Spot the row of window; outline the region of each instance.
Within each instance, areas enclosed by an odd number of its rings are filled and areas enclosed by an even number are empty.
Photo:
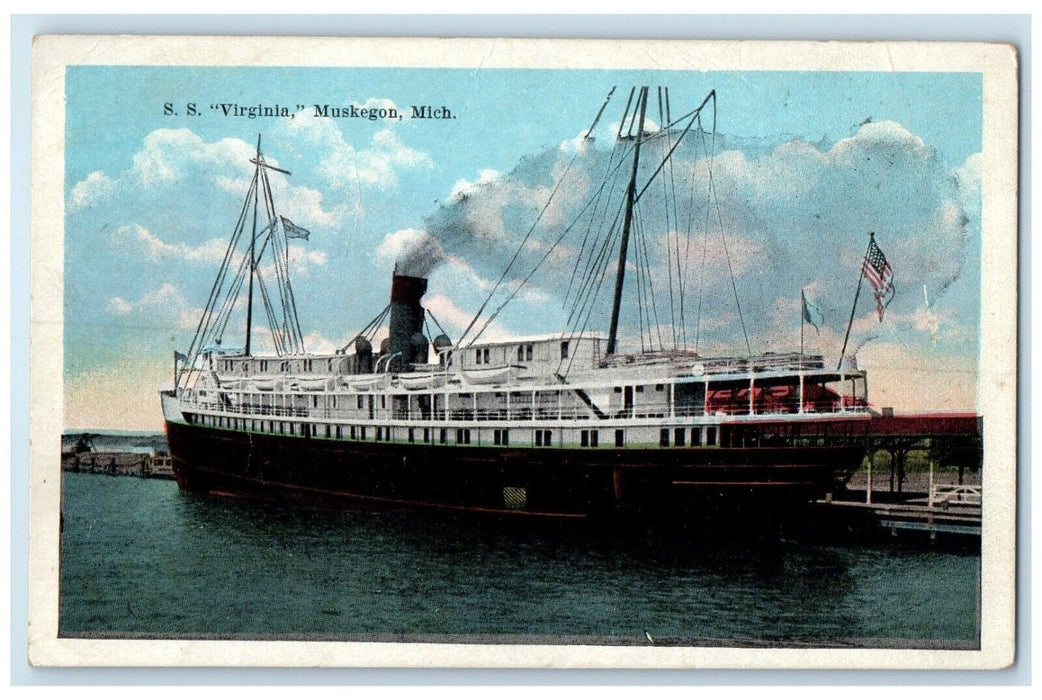
[[[684,447],[687,431],[685,428],[675,428],[671,431],[668,427],[660,430],[660,446],[668,448],[671,444],[671,432],[672,434],[672,445],[678,447]],[[695,446],[702,444],[702,427],[695,427],[690,429],[690,445]],[[717,438],[717,428],[714,426],[708,426],[705,430],[705,445],[715,445]]]
[[[285,421],[261,420],[202,415],[194,418],[193,422],[206,426],[287,435],[294,435],[357,440],[368,440],[367,426],[351,426],[308,424]],[[659,446],[666,447],[682,447],[688,444],[694,446],[703,445],[703,428],[661,428]],[[448,444],[449,429],[422,428],[422,442],[430,444],[435,438],[439,444]],[[538,447],[549,447],[554,444],[553,431],[548,429],[538,429],[533,432],[533,444]],[[599,430],[580,430],[580,446],[594,448],[599,446]],[[510,429],[493,429],[493,444],[499,446],[510,446]],[[375,442],[392,441],[392,427],[377,426],[373,435]],[[471,444],[471,429],[458,427],[455,431],[455,444]],[[717,428],[709,425],[705,430],[705,445],[715,445],[717,438]],[[625,430],[616,428],[614,432],[615,447],[625,447]],[[416,442],[421,429],[407,428],[408,443]]]

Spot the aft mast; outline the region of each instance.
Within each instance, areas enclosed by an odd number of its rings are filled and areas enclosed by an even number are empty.
[[[257,228],[257,211],[258,207],[261,154],[260,146],[261,137],[258,133],[255,167],[254,185],[253,189],[254,197],[251,238],[249,252],[249,279],[245,336],[244,355],[251,356],[251,339],[252,317],[254,277],[256,265],[255,251]]]
[[[633,214],[633,209],[636,197],[636,181],[639,167],[640,147],[643,136],[648,90],[646,86],[641,88],[637,107],[639,111],[638,126],[635,138],[633,166],[626,196],[626,201],[622,235],[621,239],[609,336],[607,341],[606,354],[611,355],[615,353],[617,341],[617,333],[629,240]]]

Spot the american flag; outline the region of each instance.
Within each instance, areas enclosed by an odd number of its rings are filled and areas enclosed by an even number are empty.
[[[868,251],[863,262],[862,272],[872,285],[874,289],[874,294],[877,304],[877,312],[881,323],[886,308],[892,299],[895,292],[893,281],[893,271],[885,256],[876,243],[873,235],[870,241]]]

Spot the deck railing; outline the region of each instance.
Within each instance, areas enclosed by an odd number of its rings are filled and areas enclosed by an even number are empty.
[[[462,407],[433,409],[419,407],[375,408],[372,412],[354,407],[332,407],[268,406],[251,404],[225,405],[215,401],[182,401],[186,409],[229,415],[280,418],[290,417],[330,420],[353,420],[490,421],[508,422],[541,420],[594,421],[599,420],[591,409],[583,405],[556,407],[552,406],[485,408]],[[674,407],[671,415],[669,403],[658,402],[634,405],[630,407],[614,406],[602,411],[608,419],[639,419],[686,418],[707,415],[703,405],[679,405]],[[708,415],[737,416],[765,416],[790,415],[798,413],[798,402],[776,402],[769,407],[757,406],[754,413],[750,413],[748,406],[711,406]],[[814,410],[813,406],[805,406],[805,414],[832,415],[840,413],[838,409]],[[846,406],[844,413],[863,413],[869,410],[866,406]]]

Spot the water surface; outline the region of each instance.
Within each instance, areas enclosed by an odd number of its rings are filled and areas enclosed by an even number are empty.
[[[64,473],[60,627],[61,636],[399,639],[436,639],[446,641],[601,641],[607,643],[670,643],[977,647],[980,555],[893,546],[838,547],[782,541],[720,544],[683,533],[597,532],[570,524],[534,528],[406,514],[308,509],[183,494],[169,481]]]

